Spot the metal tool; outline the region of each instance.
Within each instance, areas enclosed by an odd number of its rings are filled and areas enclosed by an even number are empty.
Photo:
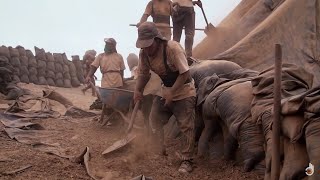
[[[201,10],[204,17],[205,21],[207,25],[204,31],[207,36],[211,31],[212,31],[216,28],[212,25],[214,24],[208,23],[208,21],[206,15],[203,8],[203,4],[202,6],[199,6]],[[200,0],[198,0],[198,1],[202,3]]]

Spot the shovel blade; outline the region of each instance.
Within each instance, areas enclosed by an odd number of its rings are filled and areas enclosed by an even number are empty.
[[[206,27],[204,31],[205,34],[208,35],[215,30],[215,26],[213,24],[209,23]]]
[[[105,155],[120,149],[129,144],[132,140],[136,138],[136,135],[132,134],[128,134],[126,137],[115,142],[109,147],[104,151],[103,151],[102,155]]]

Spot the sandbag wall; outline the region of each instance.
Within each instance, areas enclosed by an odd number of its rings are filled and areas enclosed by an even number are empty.
[[[3,46],[0,46],[0,57],[6,60],[13,66],[14,70],[13,75],[14,81],[18,82],[29,83],[33,83],[39,85],[45,85],[61,87],[69,88],[74,87],[78,87],[82,83],[84,83],[83,64],[79,57],[77,60],[69,61],[65,53],[53,53],[47,52],[42,48],[35,47],[35,55],[30,51],[21,46],[17,46],[16,48]]]

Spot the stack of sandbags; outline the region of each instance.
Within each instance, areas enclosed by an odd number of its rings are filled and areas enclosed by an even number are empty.
[[[20,81],[24,83],[30,83],[29,76],[29,69],[28,71],[29,61],[27,55],[26,57],[26,52],[25,48],[19,45],[14,49],[17,49],[19,53],[20,65]]]
[[[28,50],[24,51],[26,52],[26,56],[28,59],[28,65],[29,75],[29,79],[30,83],[39,84],[38,78],[37,75],[38,74],[37,67],[37,61],[35,57],[32,52],[33,51]]]
[[[80,59],[78,55],[73,55],[72,57],[72,61],[76,68],[77,75],[78,79],[80,82],[80,83],[84,83],[84,79],[83,66],[82,61],[81,63]]]
[[[55,83],[57,87],[64,87],[63,76],[63,64],[64,66],[63,58],[61,53],[53,53],[53,55],[55,62],[55,72],[56,74]]]
[[[66,54],[64,53],[62,54],[63,62],[63,71],[64,87],[66,88],[70,88],[72,87],[71,82],[71,77],[69,67],[69,62],[70,62],[67,58]]]
[[[39,85],[48,85],[47,81],[45,77],[46,77],[46,54],[44,49],[42,47],[41,49],[35,46],[34,49],[35,47],[35,56],[37,61],[37,65],[38,77]]]
[[[55,70],[56,72],[55,64],[55,60],[52,54],[53,53],[47,52],[46,53],[46,77],[45,75],[48,85],[51,86],[56,86],[55,81],[56,75]]]
[[[15,82],[20,82],[20,67],[21,63],[20,65],[19,53],[18,49],[14,48],[13,49],[10,45],[8,48],[9,49],[10,57],[9,61],[12,66],[14,67],[13,78]]]

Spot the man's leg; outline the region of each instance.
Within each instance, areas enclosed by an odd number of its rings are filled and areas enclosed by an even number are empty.
[[[182,163],[179,169],[179,171],[184,172],[188,172],[192,171],[192,167],[191,162],[193,158],[195,139],[195,97],[191,97],[181,100],[173,102],[174,103],[172,108],[173,114],[174,114],[176,118],[181,131],[185,136],[187,140],[187,141],[180,153],[179,156],[183,162]]]
[[[166,154],[164,144],[164,137],[163,126],[169,119],[172,115],[168,108],[164,107],[164,100],[161,100],[161,98],[162,97],[156,96],[153,101],[152,107],[150,115],[150,124],[153,134],[156,135],[158,141],[159,138],[158,147],[162,149],[161,150],[160,152],[163,154]]]
[[[173,40],[177,42],[180,42],[183,28],[184,27],[184,23],[183,19],[178,21],[173,21]]]
[[[185,49],[187,57],[192,57],[192,51],[194,39],[195,29],[195,13],[193,8],[190,8],[190,12],[186,13],[186,17],[184,18],[185,28]]]

